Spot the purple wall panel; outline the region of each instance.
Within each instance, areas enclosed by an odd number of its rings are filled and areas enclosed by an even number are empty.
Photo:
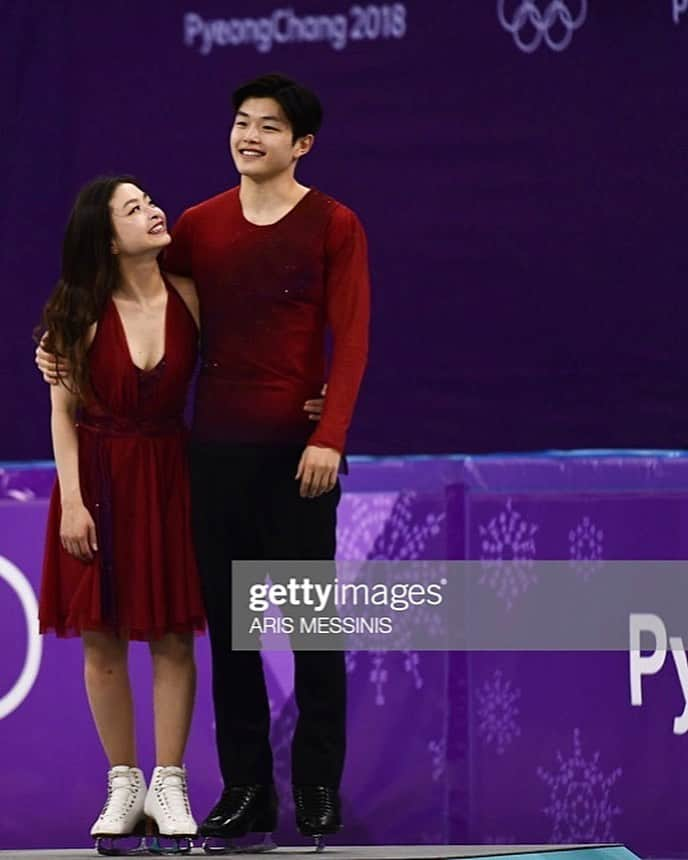
[[[565,50],[554,51],[544,42],[526,54],[499,20],[497,2],[365,4],[374,18],[405,8],[405,28],[386,38],[352,39],[338,51],[326,41],[274,44],[267,52],[250,45],[217,45],[203,55],[200,38],[184,45],[184,17],[191,9],[179,0],[119,6],[33,0],[2,5],[3,206],[0,210],[0,261],[6,286],[0,345],[4,405],[0,458],[41,458],[49,454],[47,398],[31,364],[30,330],[58,270],[61,233],[78,186],[97,173],[123,170],[138,173],[171,215],[237,181],[225,148],[231,88],[263,70],[281,69],[316,87],[325,102],[328,119],[300,178],[342,199],[360,213],[369,233],[374,286],[374,324],[370,365],[351,438],[351,451],[371,453],[525,450],[591,447],[685,447],[687,434],[684,289],[688,258],[681,228],[688,180],[684,162],[688,107],[683,79],[688,15],[672,14],[672,2],[632,3],[568,0],[564,4],[504,2],[505,21],[521,21],[523,40],[544,28],[553,44],[567,38],[567,22],[581,21]],[[280,5],[262,0],[236,4],[207,0],[192,7],[202,20],[269,17]],[[345,2],[294,4],[294,16],[344,14],[352,37],[358,14]]]
[[[684,705],[678,680],[669,660],[656,676],[645,680],[643,707],[630,705],[628,656],[621,653],[437,653],[412,651],[400,653],[349,653],[349,751],[343,787],[348,823],[340,841],[382,843],[496,843],[622,841],[643,856],[686,856],[684,832],[686,737],[674,735],[671,726]],[[567,558],[583,589],[590,577],[603,575],[599,559],[684,558],[688,509],[688,457],[644,456],[386,460],[355,462],[339,511],[339,553],[341,558],[405,558],[412,549],[423,558]],[[105,763],[91,723],[82,684],[79,642],[45,637],[39,675],[20,707],[0,719],[0,735],[8,780],[0,780],[0,848],[88,845],[87,830],[103,799]],[[10,563],[38,589],[46,488],[53,473],[48,469],[0,471],[0,572]],[[203,815],[220,787],[214,752],[207,641],[198,639],[199,696],[187,758],[194,810]],[[282,801],[281,842],[297,841],[290,802],[289,744],[294,717],[290,655],[270,654],[268,664],[274,723],[275,776]],[[26,649],[25,623],[14,590],[0,578],[0,710],[20,670]],[[147,772],[152,765],[149,671],[145,645],[138,646],[132,660],[139,720],[141,761]],[[40,810],[38,827],[26,819],[26,808]],[[66,788],[51,801],[55,779]],[[512,534],[528,535],[528,541],[509,542]],[[498,553],[492,543],[495,535],[502,541]]]

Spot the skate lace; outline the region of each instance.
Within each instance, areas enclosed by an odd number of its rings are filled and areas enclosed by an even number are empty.
[[[295,793],[295,797],[296,805],[303,810],[313,814],[328,814],[334,811],[337,801],[337,792],[329,786],[307,785],[309,786],[299,786]]]
[[[162,807],[169,814],[172,819],[181,819],[191,816],[185,775],[175,771],[170,772],[163,769],[157,786],[155,788],[155,792]]]
[[[111,820],[122,820],[129,813],[137,799],[138,782],[135,776],[121,775],[110,775],[108,781],[108,790],[106,800],[99,818]]]

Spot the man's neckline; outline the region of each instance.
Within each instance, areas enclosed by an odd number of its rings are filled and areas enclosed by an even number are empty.
[[[253,227],[262,228],[272,227],[278,225],[290,216],[295,210],[299,208],[305,199],[310,196],[315,189],[310,186],[305,192],[287,212],[278,219],[272,222],[264,224],[258,224],[250,220],[245,216],[241,202],[240,191],[237,189],[237,199],[239,207],[239,211],[243,220],[249,225]]]

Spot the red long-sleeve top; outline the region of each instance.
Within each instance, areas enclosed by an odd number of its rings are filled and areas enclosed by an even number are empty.
[[[201,308],[201,368],[196,394],[193,434],[197,441],[262,445],[309,444],[344,451],[346,437],[367,358],[370,303],[366,237],[359,221],[350,209],[312,188],[289,213],[273,225],[257,226],[244,219],[238,186],[186,210],[172,230],[172,244],[166,249],[163,268],[195,280]],[[316,426],[303,410],[304,400],[318,396],[324,379],[329,383],[323,414]],[[331,362],[326,373],[326,328],[332,332]]]

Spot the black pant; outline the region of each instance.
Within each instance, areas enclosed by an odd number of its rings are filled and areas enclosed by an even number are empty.
[[[270,714],[261,656],[259,652],[231,651],[231,560],[333,560],[335,552],[336,509],[341,493],[340,486],[314,500],[299,497],[299,482],[294,479],[302,449],[257,448],[242,446],[195,446],[191,453],[192,510],[195,543],[211,640],[216,737],[220,766],[225,785],[272,782],[272,754],[269,742]],[[295,696],[299,714],[292,745],[292,780],[294,784],[339,786],[345,754],[346,675],[344,653],[295,651]]]

